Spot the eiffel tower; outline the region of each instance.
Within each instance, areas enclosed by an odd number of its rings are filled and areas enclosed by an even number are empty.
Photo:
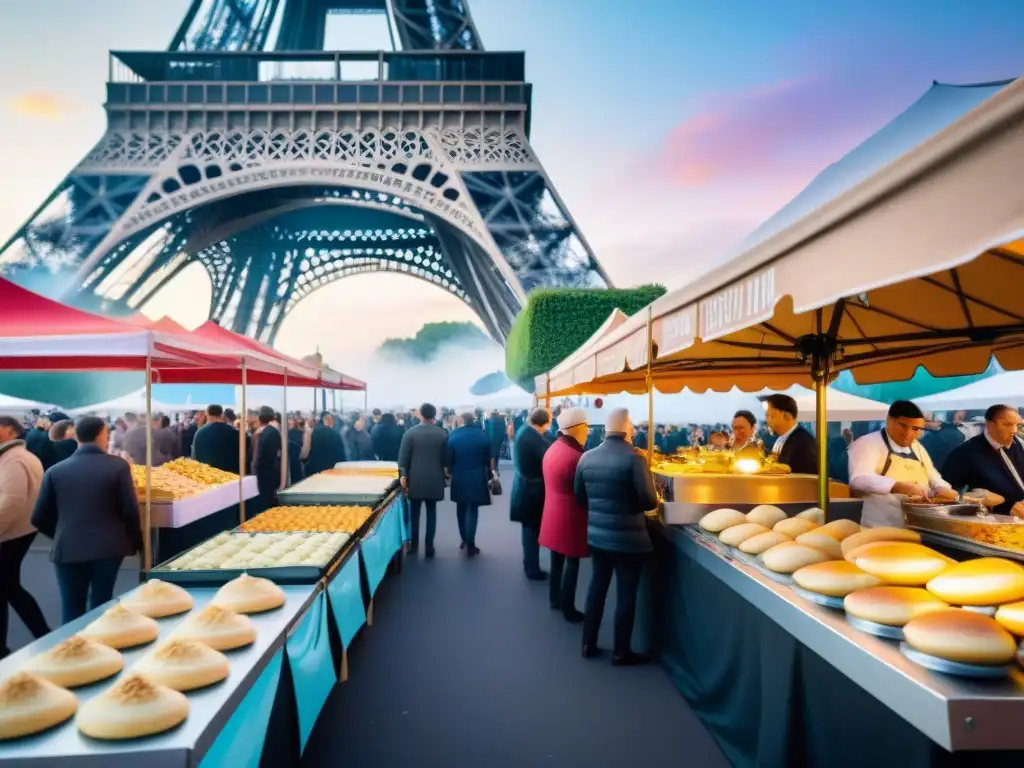
[[[166,52],[111,51],[106,134],[17,233],[0,250],[0,274],[21,284],[94,311],[123,316],[135,312],[189,264],[202,263],[212,282],[211,318],[223,326],[271,343],[288,312],[315,289],[350,275],[371,272],[399,273],[432,283],[471,306],[494,338],[503,341],[528,292],[541,287],[607,287],[610,283],[529,144],[532,86],[525,78],[525,54],[485,51],[465,0],[194,0]],[[394,51],[325,51],[325,28],[358,13],[386,14]]]

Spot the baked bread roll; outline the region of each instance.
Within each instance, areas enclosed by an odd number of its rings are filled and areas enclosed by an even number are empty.
[[[841,541],[841,546],[844,557],[855,549],[865,544],[880,541],[902,541],[916,543],[920,543],[920,536],[917,532],[905,529],[893,527],[864,528],[859,532],[845,538]]]
[[[211,648],[220,651],[229,650],[245,646],[254,642],[256,638],[256,631],[252,621],[249,617],[212,604],[207,606],[199,612],[186,618],[172,634],[175,638],[203,643]]]
[[[1020,637],[1024,637],[1024,601],[1022,601],[1000,606],[996,611],[995,618],[1002,626],[1014,634]]]
[[[817,529],[800,535],[794,540],[798,543],[818,549],[828,555],[830,559],[837,560],[842,559],[842,553],[839,541]]]
[[[191,595],[184,589],[179,586],[162,581],[158,579],[152,579],[121,599],[122,604],[129,609],[148,617],[157,618],[179,614],[192,609],[193,603]]]
[[[166,687],[153,684],[141,675],[132,673],[125,676],[112,687],[84,703],[76,719],[77,728],[84,734],[93,738],[109,740],[131,739],[164,732],[178,725],[188,717],[189,703],[184,694]]]
[[[767,569],[778,573],[790,574],[806,566],[827,561],[829,558],[827,554],[818,549],[794,542],[786,542],[773,547],[762,554],[761,559]]]
[[[83,629],[79,634],[84,638],[96,641],[117,649],[127,648],[151,642],[159,635],[159,626],[156,621],[126,608],[121,603],[117,603]]]
[[[860,532],[862,527],[855,522],[844,519],[839,519],[825,524],[818,529],[821,532],[833,537],[840,542],[847,538]]]
[[[945,610],[949,606],[924,589],[906,587],[878,586],[852,592],[844,598],[844,610],[852,616],[879,624],[901,627],[913,619],[928,613]]]
[[[46,680],[25,672],[18,672],[0,685],[0,741],[17,738],[45,731],[69,719],[77,710],[77,699],[74,694]]]
[[[753,523],[744,523],[742,524],[730,527],[721,532],[719,538],[722,543],[730,546],[737,547],[747,539],[759,534],[770,532],[770,529],[761,524]]]
[[[774,530],[758,534],[742,542],[739,546],[740,551],[749,554],[756,555],[760,555],[766,551],[780,544],[787,542],[792,541],[792,538],[783,533]]]
[[[63,688],[72,688],[90,684],[107,678],[121,671],[124,666],[124,660],[120,652],[106,645],[75,635],[31,659],[23,670]]]
[[[746,516],[748,521],[752,523],[756,523],[769,529],[779,522],[787,518],[786,513],[778,507],[773,505],[759,505],[750,511]]]
[[[794,572],[793,579],[798,586],[813,593],[834,597],[843,597],[858,590],[867,589],[881,584],[880,579],[865,572],[850,563],[840,560],[836,560],[807,566]]]
[[[723,508],[713,511],[702,517],[699,522],[700,527],[705,530],[712,533],[718,533],[729,527],[741,524],[748,522],[747,517],[740,512],[736,510],[728,508]]]
[[[183,692],[211,685],[227,678],[230,670],[228,659],[220,652],[202,643],[183,639],[171,639],[143,657],[134,667],[132,671],[143,676],[152,683]]]
[[[983,557],[954,564],[927,583],[927,589],[941,599],[953,605],[982,606],[998,605],[1024,599],[1024,567],[1007,559],[988,557]]]
[[[791,538],[795,538],[802,534],[820,527],[811,520],[805,518],[795,517],[782,520],[773,527],[774,531],[781,533]]]
[[[891,542],[883,541],[866,544],[848,553],[846,559],[866,571],[881,578],[885,584],[901,586],[922,586],[954,564],[953,560],[923,545],[907,542]]]
[[[810,520],[820,526],[825,524],[825,514],[823,510],[817,507],[813,507],[802,511],[796,515],[797,518]]]
[[[211,603],[238,613],[260,613],[280,607],[285,603],[285,595],[279,586],[267,579],[259,577],[251,577],[246,572],[220,587]]]
[[[904,639],[910,646],[923,653],[956,662],[989,666],[1011,664],[1016,659],[1017,645],[1012,636],[994,619],[976,612],[957,609],[948,609],[935,612],[913,619],[903,629]]]

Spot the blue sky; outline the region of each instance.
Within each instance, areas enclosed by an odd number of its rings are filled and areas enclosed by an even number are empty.
[[[799,191],[821,168],[838,158],[920,96],[934,80],[957,83],[1009,78],[1024,72],[1024,2],[1017,0],[861,0],[843,3],[814,0],[638,0],[629,3],[594,0],[469,0],[478,29],[488,50],[524,50],[534,93],[533,146],[603,264],[619,285],[657,279],[674,288],[714,265],[716,258]],[[165,48],[189,0],[36,0],[32,3],[0,3],[0,180],[0,240],[6,238],[101,135],[105,124],[101,107],[108,48]],[[329,355],[369,348],[386,335],[411,334],[425,319],[469,319],[469,311],[439,291],[410,280],[369,276],[346,279],[316,293],[296,309],[282,330],[281,346],[297,353],[318,342]],[[404,309],[353,340],[311,339],[327,310],[346,324],[368,314],[383,291],[395,295]],[[194,274],[187,293],[173,290],[151,310],[175,314],[202,313],[201,301],[183,301],[197,292]]]

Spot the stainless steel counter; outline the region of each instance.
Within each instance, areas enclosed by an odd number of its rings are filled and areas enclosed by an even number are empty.
[[[673,539],[686,556],[691,557],[808,647],[906,721],[947,750],[1024,749],[1024,671],[1016,667],[1010,678],[997,681],[973,680],[934,673],[910,661],[900,653],[897,642],[872,636],[854,628],[842,612],[825,608],[798,596],[790,587],[775,582],[730,555],[727,547],[707,539],[691,527],[673,527]]]
[[[257,630],[257,638],[254,645],[226,653],[231,664],[228,680],[210,687],[187,693],[190,709],[188,719],[179,727],[160,735],[122,742],[94,740],[84,736],[75,727],[73,720],[36,736],[0,743],[0,762],[5,766],[31,766],[40,768],[57,764],[64,768],[190,768],[197,765],[273,656],[283,646],[290,629],[304,613],[320,588],[312,586],[285,586],[286,602],[281,609],[251,616]],[[73,635],[109,607],[108,603],[25,647],[0,663],[0,681],[20,670],[27,660]],[[75,690],[80,705],[105,690],[130,670],[134,663],[164,639],[188,614],[160,619],[160,637],[153,643],[124,651],[125,670],[109,680]],[[211,600],[216,589],[189,589],[194,599],[194,611],[199,610]]]

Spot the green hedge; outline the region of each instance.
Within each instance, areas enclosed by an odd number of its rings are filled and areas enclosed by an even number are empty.
[[[534,377],[550,370],[565,359],[591,337],[615,308],[629,315],[635,314],[667,291],[661,285],[646,285],[630,289],[553,289],[539,290],[531,294],[512,327],[506,345],[506,375],[529,392],[534,391]]]

